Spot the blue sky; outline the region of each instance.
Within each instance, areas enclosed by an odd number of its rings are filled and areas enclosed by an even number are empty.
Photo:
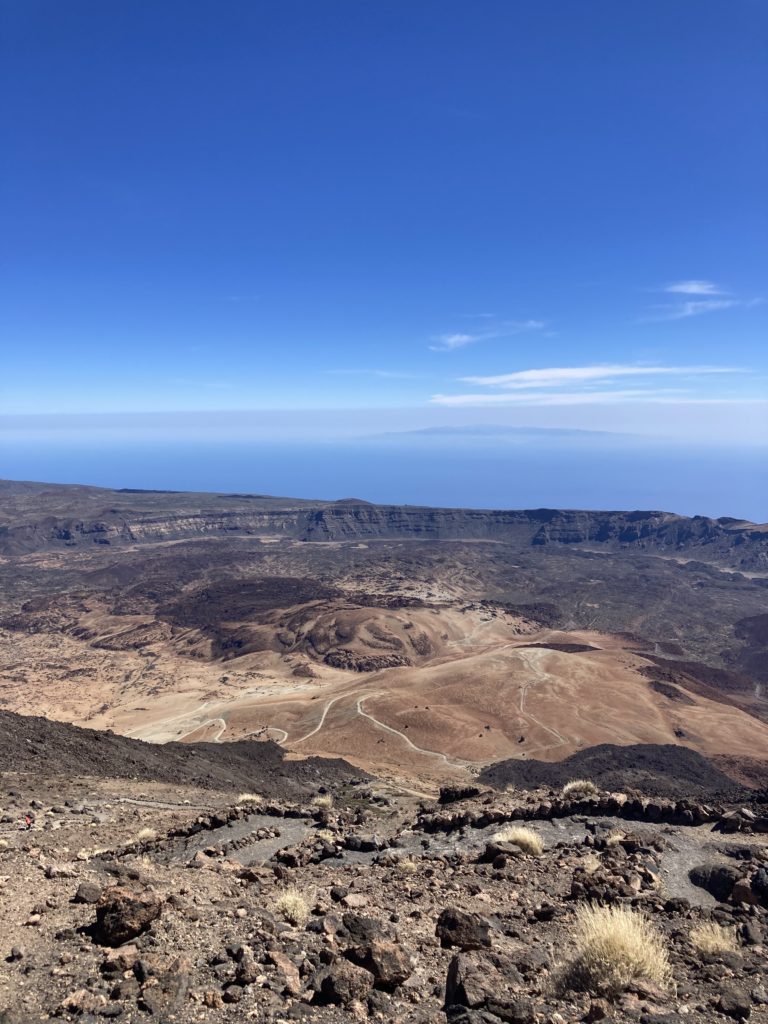
[[[178,435],[227,429],[238,438],[246,421],[308,434],[488,423],[626,431],[744,444],[768,441],[768,328],[766,153],[768,6],[761,0],[587,0],[389,0],[249,0],[117,3],[95,0],[29,0],[3,4],[0,78],[3,106],[0,420],[14,432],[72,420],[33,420],[41,414],[96,414],[82,430],[130,432],[148,421],[114,414],[243,412],[243,417],[166,417]]]

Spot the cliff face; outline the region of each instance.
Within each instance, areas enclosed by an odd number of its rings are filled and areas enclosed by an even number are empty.
[[[352,501],[310,503],[235,495],[132,494],[104,491],[49,487],[20,503],[19,496],[0,493],[0,555],[15,555],[54,549],[144,544],[217,536],[270,536],[309,542],[386,540],[487,540],[541,548],[577,545],[615,550],[625,548],[708,562],[747,571],[768,570],[768,529],[731,519],[688,518],[657,511],[500,510],[444,509],[407,506],[384,506]]]

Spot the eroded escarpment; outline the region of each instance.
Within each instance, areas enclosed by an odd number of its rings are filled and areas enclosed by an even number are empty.
[[[663,553],[754,571],[768,571],[768,533],[754,524],[726,518],[686,517],[658,511],[501,510],[443,509],[373,504],[359,501],[313,502],[242,495],[203,495],[161,492],[125,492],[47,485],[17,485],[8,481],[0,483],[0,554],[15,555],[49,549],[146,544],[216,536],[264,536],[315,542],[386,540],[492,540],[534,547],[563,546],[589,546]]]

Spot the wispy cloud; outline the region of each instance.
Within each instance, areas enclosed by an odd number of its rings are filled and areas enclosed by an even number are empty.
[[[437,345],[429,345],[430,349],[434,351],[448,351],[474,343],[482,339],[484,335],[478,334],[454,333],[435,336],[433,340],[440,343]]]
[[[533,369],[493,376],[472,376],[459,378],[463,382],[504,389],[538,389],[577,384],[603,384],[621,377],[644,377],[676,375],[687,376],[741,372],[740,368],[709,366],[651,366],[616,364]]]
[[[625,364],[601,364],[591,366],[538,368],[491,376],[472,376],[459,378],[461,383],[477,385],[490,390],[484,393],[436,394],[431,399],[433,404],[454,406],[523,405],[581,405],[644,401],[648,402],[731,401],[729,396],[714,396],[703,388],[703,378],[746,372],[740,367],[700,365],[668,366]],[[636,386],[617,390],[614,383],[623,378],[632,378]],[[679,386],[664,386],[670,378],[678,378]]]
[[[691,300],[678,304],[661,307],[659,316],[654,319],[667,320],[674,320],[683,319],[704,314],[718,310],[726,309],[745,304],[733,299],[706,299],[702,300]]]
[[[429,346],[430,350],[441,352],[452,351],[481,341],[509,337],[526,332],[542,330],[547,325],[544,321],[532,319],[518,321],[514,320],[499,321],[475,333],[460,332],[440,334],[432,337],[432,341],[436,343]],[[487,320],[493,318],[488,314],[473,314],[476,318]]]
[[[516,404],[530,406],[608,404],[630,401],[648,401],[669,400],[674,397],[679,398],[687,393],[682,389],[625,389],[617,390],[570,392],[544,392],[524,394],[511,392],[487,394],[466,394],[450,395],[438,394],[433,396],[431,400],[434,404],[449,406],[480,406]]]
[[[742,299],[712,281],[700,279],[689,279],[670,283],[657,290],[667,295],[675,297],[678,301],[656,304],[648,316],[642,319],[646,322],[653,322],[681,320],[738,307],[750,307],[761,303],[761,299]]]
[[[672,294],[711,296],[727,295],[727,292],[711,281],[694,279],[675,282],[668,285],[664,288],[665,292]]]

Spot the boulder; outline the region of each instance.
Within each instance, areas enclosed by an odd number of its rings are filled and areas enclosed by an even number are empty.
[[[74,897],[74,902],[84,904],[97,904],[101,898],[102,894],[102,888],[97,883],[89,881],[84,881],[79,885]]]
[[[377,939],[365,945],[349,948],[345,954],[347,959],[368,971],[373,976],[375,987],[391,991],[403,983],[413,971],[413,965],[410,958],[399,944],[386,939]]]
[[[447,1014],[456,1006],[478,1011],[485,1011],[513,1024],[533,1024],[535,1017],[533,1005],[527,998],[520,995],[518,990],[523,984],[523,978],[509,957],[475,952],[466,953],[462,952],[453,957],[449,965],[446,982],[445,1005]]]
[[[346,1006],[355,1001],[364,999],[373,986],[373,977],[369,972],[346,960],[340,959],[325,969],[315,978],[315,984],[322,1002]]]
[[[436,927],[436,934],[443,948],[456,947],[464,951],[491,946],[491,924],[488,919],[477,913],[466,912],[454,907],[448,907],[440,913]]]
[[[711,863],[694,867],[689,872],[690,881],[695,885],[705,889],[720,902],[726,902],[730,897],[735,884],[741,877],[740,871],[730,865]]]
[[[741,986],[735,983],[728,983],[722,989],[718,1005],[720,1012],[736,1020],[742,1020],[750,1017],[752,1001],[749,992]]]
[[[96,940],[103,945],[118,946],[136,937],[147,929],[151,923],[159,917],[162,911],[162,901],[155,893],[147,892],[139,895],[120,887],[112,887],[104,892],[97,906],[95,927],[94,931]]]

